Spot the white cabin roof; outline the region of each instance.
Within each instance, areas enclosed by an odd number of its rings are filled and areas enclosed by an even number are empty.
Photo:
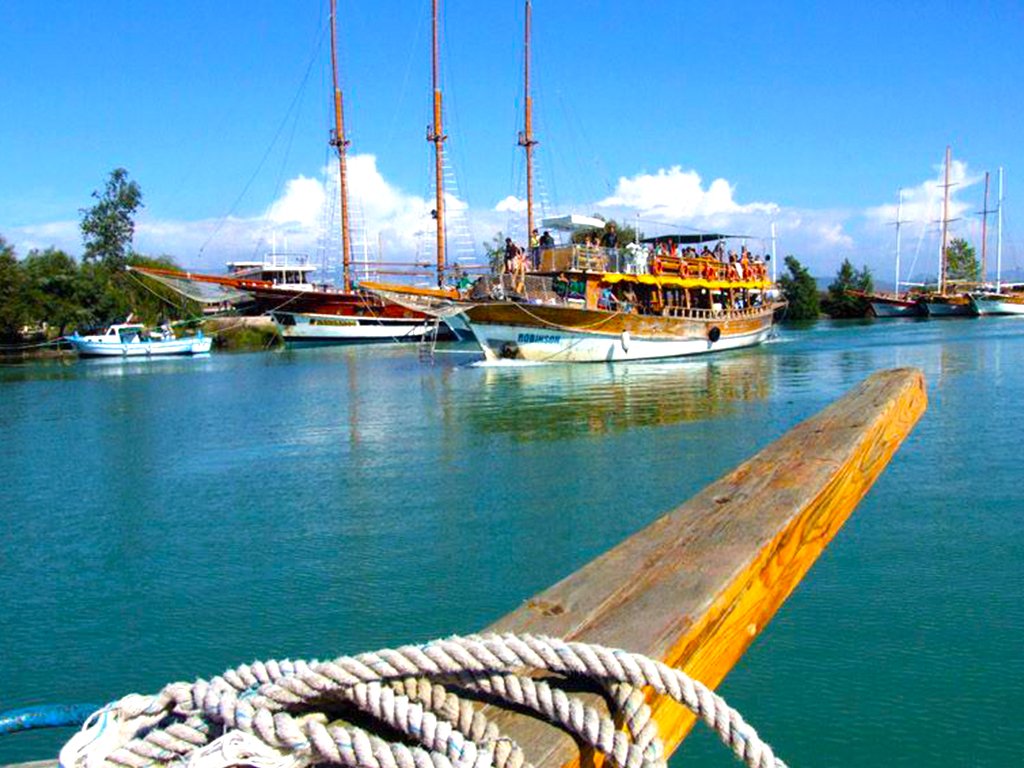
[[[603,219],[575,214],[544,218],[541,222],[542,229],[551,229],[565,231],[574,231],[580,229],[603,229],[606,223]]]

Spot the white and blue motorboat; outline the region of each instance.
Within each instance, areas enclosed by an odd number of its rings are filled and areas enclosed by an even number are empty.
[[[132,323],[110,325],[103,334],[81,336],[77,332],[66,339],[82,357],[145,357],[179,355],[192,355],[209,353],[212,345],[212,338],[204,336],[201,330],[196,336],[176,337],[172,330],[166,325],[162,331],[147,332],[144,325]]]

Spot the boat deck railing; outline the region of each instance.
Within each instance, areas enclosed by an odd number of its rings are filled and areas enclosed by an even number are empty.
[[[624,248],[612,248],[573,244],[537,249],[531,256],[531,262],[536,270],[543,272],[577,271],[606,272],[635,275],[666,275],[684,278],[726,281],[737,281],[745,279],[764,280],[767,274],[766,266],[759,261],[748,263],[745,270],[738,264],[724,263],[714,258],[686,256],[679,252],[674,254],[651,252],[642,247],[631,245]]]
[[[661,314],[667,317],[703,320],[714,319],[735,319],[753,317],[762,315],[769,310],[768,305],[760,305],[734,309],[719,308],[714,309],[671,306],[663,308]]]

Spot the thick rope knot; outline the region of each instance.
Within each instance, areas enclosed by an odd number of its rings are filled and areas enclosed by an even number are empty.
[[[210,680],[170,684],[153,696],[129,695],[95,713],[61,751],[61,768],[162,768],[172,763],[187,763],[187,768],[302,768],[319,763],[357,768],[533,768],[518,744],[499,730],[481,709],[481,702],[504,704],[535,713],[606,756],[617,768],[665,768],[665,748],[644,695],[644,689],[669,697],[692,710],[750,768],[786,768],[737,712],[707,687],[661,662],[622,650],[531,635],[492,634],[452,638],[324,661],[268,661],[242,665]],[[605,692],[611,717],[566,692],[559,684],[570,679],[586,679]],[[389,739],[367,729],[369,722]]]

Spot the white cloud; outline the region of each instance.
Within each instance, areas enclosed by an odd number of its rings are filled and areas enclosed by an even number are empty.
[[[497,212],[524,213],[527,209],[527,201],[512,195],[509,195],[498,203],[493,210]]]
[[[655,174],[643,173],[629,178],[623,177],[619,178],[614,194],[596,204],[602,206],[632,208],[644,217],[657,219],[688,220],[708,218],[724,214],[774,214],[780,209],[776,204],[759,202],[740,204],[734,198],[734,188],[723,178],[714,179],[705,191],[700,175],[695,171],[683,171],[679,165],[666,169],[659,169]]]
[[[941,165],[936,168],[936,177],[902,190],[903,201],[900,216],[901,221],[922,224],[931,224],[941,219],[944,194],[944,169]],[[968,214],[973,210],[973,205],[960,198],[963,193],[983,180],[983,174],[971,174],[965,161],[953,160],[950,165],[950,188],[949,219],[956,219]],[[897,200],[892,202],[869,208],[865,212],[866,217],[877,224],[888,224],[896,221],[897,211]]]
[[[298,226],[304,229],[309,229],[318,225],[319,213],[323,208],[325,201],[325,188],[321,181],[301,175],[287,182],[284,195],[273,203],[265,212],[263,218],[274,225]]]

